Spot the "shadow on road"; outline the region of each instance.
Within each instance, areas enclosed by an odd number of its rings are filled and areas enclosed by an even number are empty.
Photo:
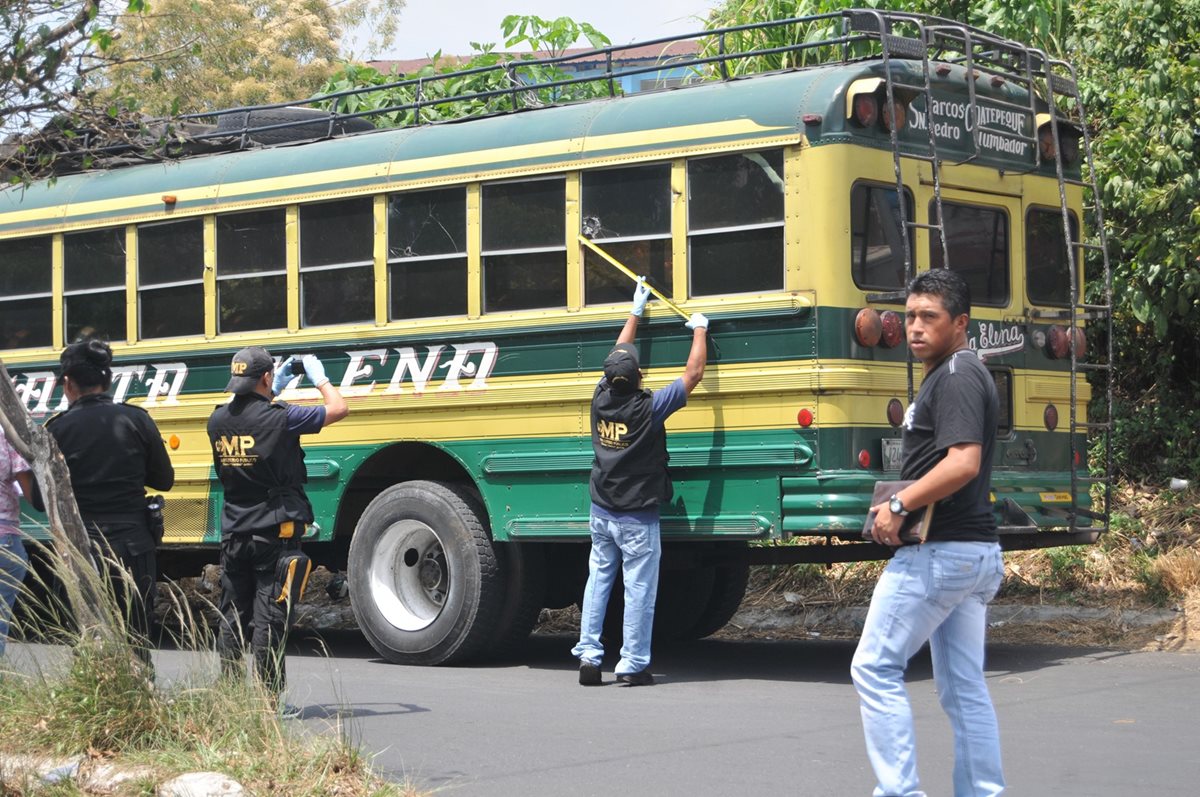
[[[740,680],[850,684],[849,668],[856,640],[745,640],[707,639],[697,641],[655,643],[652,670],[660,684]],[[991,676],[1013,675],[1067,664],[1080,660],[1109,660],[1130,655],[1127,651],[1098,648],[997,644],[988,646],[987,670]],[[478,662],[466,666],[473,668],[521,668],[559,672],[563,678],[572,678],[578,665],[568,652],[576,640],[570,634],[539,634],[532,636],[520,654],[507,660]],[[387,665],[357,630],[295,633],[288,651],[288,655],[361,659]],[[933,678],[927,647],[911,661],[907,679],[912,682]],[[610,673],[618,655],[615,651],[605,660],[605,672]]]

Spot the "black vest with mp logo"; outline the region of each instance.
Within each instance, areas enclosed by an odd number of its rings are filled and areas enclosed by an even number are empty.
[[[653,398],[649,391],[637,391],[630,394],[617,395],[609,387],[606,379],[597,386],[591,406],[592,441],[595,457],[590,478],[590,494],[594,503],[611,511],[638,511],[652,508],[671,499],[673,491],[667,468],[668,459],[665,429],[652,421]]]
[[[257,394],[237,395],[227,404],[219,406],[210,417],[208,429],[217,475],[224,489],[224,503],[221,522],[223,534],[277,531],[280,524],[289,521],[307,524],[313,521],[312,508],[303,490],[307,475],[299,435],[288,430],[286,405],[271,402]]]

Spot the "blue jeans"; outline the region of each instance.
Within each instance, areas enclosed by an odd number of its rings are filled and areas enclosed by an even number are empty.
[[[17,594],[28,568],[28,555],[20,536],[16,534],[0,533],[0,656],[4,653],[12,608]]]
[[[877,779],[874,797],[924,797],[919,785],[912,712],[903,679],[908,660],[929,640],[934,676],[940,702],[951,723],[955,737],[954,797],[991,797],[1004,791],[997,720],[983,674],[987,603],[995,596],[1003,576],[1003,559],[998,543],[945,541],[900,548],[884,570],[876,586],[851,670],[859,698],[868,755]]]
[[[608,601],[620,566],[624,582],[623,642],[620,660],[615,669],[617,675],[638,672],[648,668],[650,661],[650,645],[661,555],[660,521],[645,523],[606,520],[592,515],[590,523],[592,545],[589,563],[589,576],[585,590],[581,614],[581,633],[579,642],[572,650],[572,655],[585,662],[599,665],[605,651],[600,640]]]

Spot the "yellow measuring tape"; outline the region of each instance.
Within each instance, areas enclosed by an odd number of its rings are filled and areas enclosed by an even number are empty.
[[[642,278],[596,245],[587,237],[580,235],[578,240],[636,283]],[[646,284],[652,294],[681,316],[685,321],[690,320],[691,316],[672,301],[647,282]]]

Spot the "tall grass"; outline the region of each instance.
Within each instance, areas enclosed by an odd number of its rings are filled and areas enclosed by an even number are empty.
[[[171,621],[179,648],[199,653],[205,664],[184,678],[166,685],[157,684],[126,634],[127,622],[116,608],[115,590],[133,588],[131,583],[112,584],[93,570],[93,592],[102,596],[99,614],[112,624],[109,628],[79,627],[52,583],[73,572],[59,555],[34,543],[40,557],[49,564],[47,576],[31,572],[22,600],[35,606],[33,616],[44,636],[61,646],[42,656],[22,656],[22,667],[11,667],[13,646],[8,661],[0,658],[0,750],[7,754],[77,756],[147,769],[131,786],[133,793],[152,793],[156,783],[190,771],[219,771],[240,782],[250,793],[310,795],[419,795],[412,787],[386,783],[372,772],[368,759],[350,743],[345,728],[337,724],[325,735],[306,733],[278,718],[275,696],[255,680],[218,678],[211,630],[197,617],[177,587],[169,591]],[[10,778],[0,787],[0,795],[80,793],[72,782],[54,786],[22,784]],[[31,620],[14,618],[14,624],[28,626]]]

